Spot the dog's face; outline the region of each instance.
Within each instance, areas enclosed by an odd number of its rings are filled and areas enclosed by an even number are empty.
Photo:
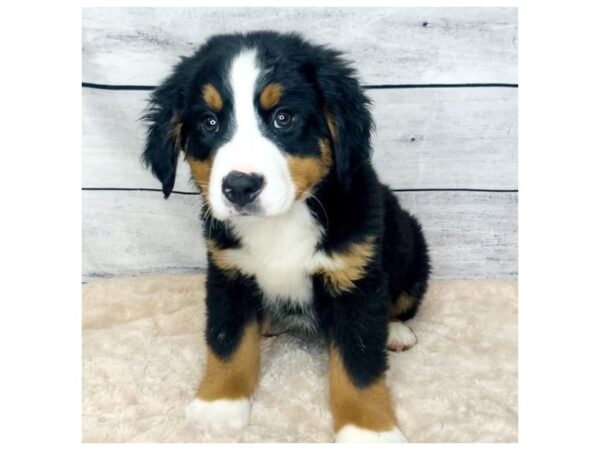
[[[171,76],[154,92],[147,118],[150,124],[144,159],[163,183],[163,191],[167,197],[173,188],[178,152],[183,150],[195,181],[216,219],[226,220],[243,215],[267,216],[285,213],[295,201],[302,201],[310,195],[317,185],[331,175],[342,187],[347,184],[351,167],[368,155],[371,119],[367,109],[367,101],[351,71],[334,51],[309,45],[296,36],[263,32],[244,35],[218,36],[210,40],[193,56],[182,61]]]
[[[329,132],[319,120],[322,115],[315,93],[299,74],[282,71],[261,62],[256,49],[246,49],[231,57],[220,70],[209,73],[199,79],[198,105],[188,118],[189,124],[186,153],[195,180],[206,196],[214,216],[219,219],[226,219],[238,215],[276,215],[286,212],[294,201],[305,197],[317,183],[327,175],[332,165],[332,155]]]

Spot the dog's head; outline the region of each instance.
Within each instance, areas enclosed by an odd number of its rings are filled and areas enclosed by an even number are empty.
[[[307,43],[298,36],[268,32],[214,36],[191,57],[183,58],[169,78],[153,92],[145,119],[150,123],[143,159],[162,183],[164,196],[168,197],[173,188],[179,151],[183,151],[193,177],[216,219],[224,220],[241,215],[275,215],[285,213],[295,201],[303,201],[323,179],[329,178],[343,191],[350,183],[353,169],[369,158],[372,121],[368,108],[369,102],[363,93],[353,71],[337,51]]]

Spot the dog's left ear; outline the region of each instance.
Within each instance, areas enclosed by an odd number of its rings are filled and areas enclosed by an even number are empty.
[[[183,85],[185,81],[181,75],[182,63],[173,74],[157,87],[151,95],[147,111],[143,118],[148,124],[147,140],[142,157],[143,162],[149,167],[162,184],[162,190],[165,198],[168,198],[174,186],[179,153],[184,145],[183,126],[181,117],[183,109]]]
[[[374,125],[369,109],[370,101],[365,95],[356,77],[355,70],[349,66],[347,62],[341,58],[338,52],[327,49],[324,53],[321,63],[313,67],[313,82],[317,85],[333,146],[337,175],[342,188],[348,188],[354,170],[366,160],[370,159],[371,149],[370,137]]]

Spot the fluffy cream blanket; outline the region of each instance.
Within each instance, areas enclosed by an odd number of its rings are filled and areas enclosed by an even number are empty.
[[[204,317],[203,275],[167,275],[91,282],[83,286],[83,442],[332,442],[333,434],[327,403],[327,361],[325,347],[285,335],[265,339],[262,348],[262,372],[253,405],[250,425],[242,431],[219,434],[198,429],[184,421],[184,408],[193,397],[205,355],[203,339]],[[390,353],[388,378],[401,428],[412,442],[513,442],[517,440],[517,289],[515,281],[481,280],[477,281],[437,281],[432,284],[419,315],[409,323],[419,338],[418,345],[404,353]]]

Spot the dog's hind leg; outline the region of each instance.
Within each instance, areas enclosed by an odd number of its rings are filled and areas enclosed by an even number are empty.
[[[416,336],[409,326],[403,322],[413,317],[417,311],[421,302],[422,294],[418,297],[404,293],[402,293],[390,307],[389,316],[390,321],[388,327],[388,332],[387,349],[395,352],[408,350],[416,344],[417,340]]]

